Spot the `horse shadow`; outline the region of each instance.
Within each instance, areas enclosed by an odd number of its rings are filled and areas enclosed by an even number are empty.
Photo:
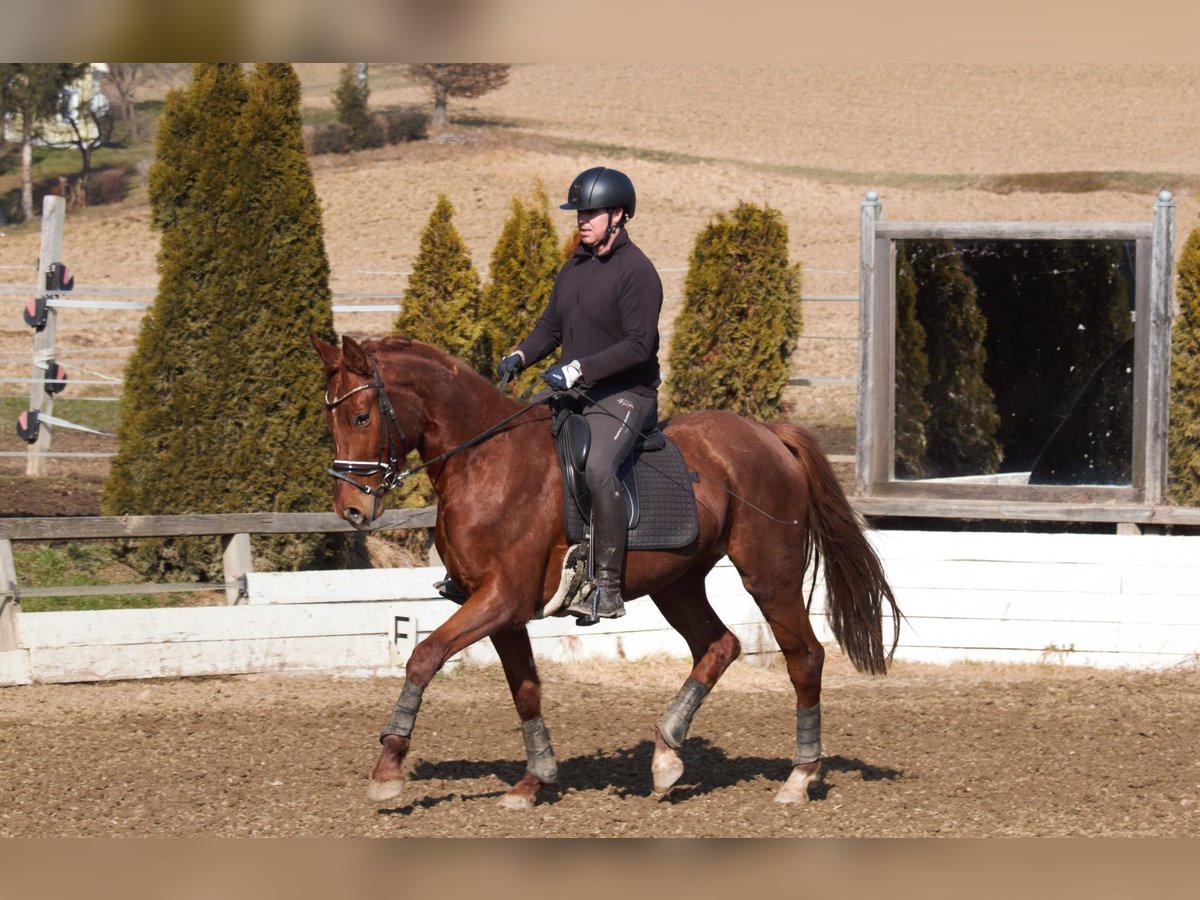
[[[559,780],[543,789],[539,796],[543,802],[553,802],[567,792],[608,791],[620,798],[652,797],[650,773],[654,744],[646,739],[631,747],[571,757],[559,761]],[[673,805],[747,782],[763,779],[783,785],[792,770],[791,760],[776,757],[731,756],[704,738],[687,739],[679,752],[686,766],[683,778],[661,802]],[[465,793],[453,792],[419,798],[404,806],[378,810],[383,815],[402,815],[452,802],[499,798],[525,774],[525,760],[498,759],[494,760],[446,760],[438,762],[419,761],[409,773],[409,785],[422,781],[465,781],[496,778],[505,783],[505,788]],[[837,773],[857,774],[864,782],[896,781],[904,777],[901,770],[870,764],[860,759],[837,756],[822,757],[822,774]],[[830,788],[824,777],[810,787],[809,794],[814,802],[826,799]]]

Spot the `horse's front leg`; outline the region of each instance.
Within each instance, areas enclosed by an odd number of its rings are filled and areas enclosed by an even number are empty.
[[[512,612],[500,603],[488,602],[487,594],[475,594],[437,629],[416,646],[406,666],[406,679],[392,715],[380,737],[381,753],[372,772],[368,798],[376,802],[392,801],[402,795],[406,779],[404,764],[411,746],[411,738],[425,689],[448,659],[463,649],[508,624]]]
[[[527,759],[527,770],[519,781],[507,791],[500,803],[510,809],[529,809],[534,805],[537,795],[542,788],[557,781],[558,769],[549,734],[541,715],[541,687],[527,629],[523,625],[503,629],[492,635],[491,639],[502,663],[506,678],[521,724]]]

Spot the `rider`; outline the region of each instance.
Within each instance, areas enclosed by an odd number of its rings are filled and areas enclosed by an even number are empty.
[[[627,531],[623,490],[616,473],[632,450],[639,434],[652,431],[657,423],[657,389],[660,384],[658,323],[663,297],[662,283],[652,263],[627,235],[626,226],[635,213],[636,193],[630,178],[613,168],[593,167],[583,172],[571,183],[563,210],[575,210],[581,243],[558,273],[549,303],[529,335],[498,363],[498,372],[512,376],[561,347],[560,361],[543,373],[543,379],[557,391],[582,388],[583,412],[592,434],[585,474],[591,496],[596,615],[613,619],[624,615],[621,582]],[[592,596],[569,607],[570,612],[583,616],[577,624],[592,624]]]

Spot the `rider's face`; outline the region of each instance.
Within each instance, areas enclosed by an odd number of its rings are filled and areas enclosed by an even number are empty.
[[[584,245],[595,248],[603,244],[609,236],[606,232],[609,222],[609,210],[605,209],[577,210],[577,222],[581,241]],[[622,211],[618,208],[613,211],[613,221],[619,221]]]

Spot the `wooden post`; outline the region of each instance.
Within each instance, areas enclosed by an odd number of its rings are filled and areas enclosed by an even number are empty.
[[[36,297],[46,297],[46,277],[51,265],[60,262],[65,211],[65,198],[48,194],[43,201],[41,241],[35,289]],[[48,307],[44,326],[35,332],[29,408],[47,416],[52,414],[53,396],[45,390],[48,361],[54,357],[56,333],[56,309]],[[28,447],[26,476],[43,477],[48,474],[46,454],[50,451],[51,431],[48,425],[43,424],[39,429],[37,439]]]
[[[855,493],[862,495],[868,486],[879,479],[873,463],[874,446],[881,436],[877,434],[878,423],[873,412],[874,397],[878,382],[883,373],[877,372],[874,362],[874,342],[877,338],[876,304],[876,250],[875,227],[881,216],[882,205],[875,190],[867,192],[860,209],[859,360],[857,390],[857,413],[856,466],[854,487]]]
[[[1147,424],[1143,503],[1157,506],[1165,501],[1168,468],[1167,459],[1170,378],[1171,324],[1173,310],[1174,240],[1176,206],[1170,191],[1160,191],[1154,210],[1152,229],[1152,251],[1149,305],[1149,350],[1147,360]]]
[[[17,580],[10,539],[0,539],[0,651],[17,649],[16,638],[16,616],[19,606],[16,592]]]
[[[248,532],[222,536],[224,581],[231,586],[226,587],[226,600],[229,605],[234,605],[238,602],[241,593],[239,581],[248,573],[253,571],[250,536]]]

